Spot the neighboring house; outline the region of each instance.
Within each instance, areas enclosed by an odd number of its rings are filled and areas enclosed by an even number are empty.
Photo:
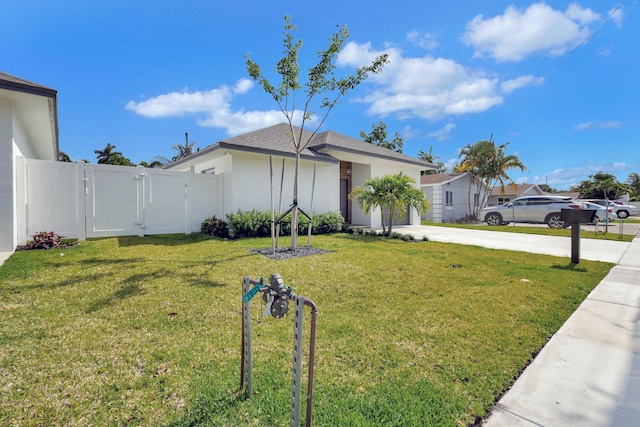
[[[489,195],[487,206],[494,206],[506,203],[516,198],[526,196],[535,196],[547,194],[535,184],[521,184],[513,185],[505,184],[504,188],[497,186],[494,188],[490,196]]]
[[[18,229],[24,226],[24,220],[18,213],[18,207],[20,203],[24,204],[23,195],[17,188],[18,180],[23,178],[15,173],[17,163],[26,159],[58,160],[57,91],[4,73],[0,72],[0,252],[14,252],[18,242]]]
[[[475,182],[471,182],[472,179],[470,173],[464,172],[462,173],[451,173],[428,175],[421,175],[421,188],[429,200],[431,207],[429,211],[423,214],[422,218],[428,221],[437,222],[454,222],[468,217],[473,210],[474,206],[482,202],[484,194],[481,193],[487,191],[485,184],[481,184],[480,193]]]
[[[380,210],[376,209],[367,214],[354,202],[348,199],[349,193],[370,178],[401,172],[412,177],[418,184],[421,170],[435,169],[433,164],[331,131],[315,134],[309,145],[301,154],[298,194],[298,206],[310,215],[312,207],[314,213],[341,212],[347,223],[375,228],[381,227]],[[192,168],[194,172],[222,174],[224,178],[224,214],[256,208],[266,210],[271,209],[272,203],[276,212],[288,210],[293,201],[293,182],[295,159],[295,152],[291,141],[289,125],[283,123],[220,141],[167,166],[171,170],[188,170]],[[420,224],[420,218],[413,208],[395,224]],[[305,130],[303,139],[307,140],[311,133]],[[294,128],[297,136],[300,128]]]

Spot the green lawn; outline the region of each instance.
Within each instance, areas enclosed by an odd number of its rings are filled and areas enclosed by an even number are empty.
[[[421,221],[421,225],[472,229],[530,234],[571,237],[571,228],[559,229],[554,229],[547,227],[536,227],[516,225],[511,224],[499,226],[489,226],[481,224],[438,223],[426,221]],[[584,238],[616,241],[629,242],[633,241],[634,236],[629,234],[619,235],[619,223],[610,228],[608,232],[605,232],[605,226],[601,224],[598,232],[587,230],[581,230],[580,237]],[[633,221],[624,221],[627,222],[635,222]]]
[[[568,259],[432,242],[406,242],[359,235],[314,236],[313,245],[331,252],[321,255],[278,261],[252,254],[249,249],[271,246],[268,239],[225,241],[196,235],[112,238],[84,242],[75,247],[61,250],[16,252],[0,270],[0,424],[28,426],[54,425],[93,426],[111,425],[144,426],[285,426],[289,424],[292,340],[292,316],[280,320],[259,315],[263,308],[259,297],[253,300],[253,397],[244,400],[238,392],[240,364],[242,275],[267,277],[277,271],[298,294],[313,299],[319,308],[313,414],[314,426],[465,426],[487,413],[496,400],[613,265],[585,260],[574,266]]]

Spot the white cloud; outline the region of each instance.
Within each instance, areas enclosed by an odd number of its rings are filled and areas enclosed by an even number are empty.
[[[170,117],[181,117],[189,114],[202,115],[197,121],[198,126],[225,129],[228,135],[235,135],[252,131],[283,122],[285,118],[280,110],[256,111],[232,110],[231,103],[235,96],[246,94],[254,85],[253,81],[246,79],[239,79],[232,88],[226,85],[222,85],[216,89],[191,92],[187,89],[181,92],[172,92],[156,96],[140,102],[130,101],[126,103],[125,108],[145,117],[153,118]],[[300,125],[302,116],[301,111],[295,111],[294,116],[294,124]],[[311,125],[317,124],[314,118],[307,122]]]
[[[611,120],[613,121],[599,121],[595,122],[591,121],[582,123],[575,126],[570,131],[580,131],[588,129],[592,127],[601,128],[620,128],[624,127],[624,123],[619,121]]]
[[[632,165],[623,162],[601,163],[590,162],[566,168],[556,169],[544,174],[533,177],[533,183],[540,184],[547,184],[553,188],[564,190],[568,190],[572,187],[577,185],[582,181],[589,179],[589,176],[599,172],[614,174],[625,173],[632,168]],[[526,178],[521,178],[521,180],[526,180]]]
[[[613,21],[616,26],[620,28],[622,26],[622,22],[624,18],[624,14],[620,7],[618,7],[609,11],[609,18]]]
[[[501,83],[501,91],[506,94],[510,93],[514,91],[523,87],[530,86],[536,86],[545,80],[543,78],[539,78],[531,75],[526,76],[522,76],[515,79],[505,81]]]
[[[593,126],[594,124],[594,123],[590,121],[591,122],[585,122],[577,125],[572,128],[572,131],[578,131],[585,130]]]
[[[447,123],[445,126],[438,130],[427,134],[427,137],[431,138],[435,138],[438,141],[444,141],[448,139],[450,139],[450,135],[453,130],[455,129],[456,125],[453,123]]]
[[[207,112],[215,111],[228,105],[229,101],[232,97],[233,93],[229,87],[224,85],[215,90],[191,92],[186,91],[180,92],[173,92],[153,97],[141,102],[129,101],[125,106],[125,108],[143,116],[152,118],[184,116],[185,114]]]
[[[426,33],[422,34],[415,30],[412,30],[407,34],[406,39],[414,45],[427,50],[431,50],[435,49],[438,45],[436,38],[433,34]]]
[[[535,3],[523,11],[513,6],[507,7],[503,14],[492,18],[484,19],[482,15],[477,16],[467,24],[465,33],[461,39],[464,43],[475,48],[475,56],[483,56],[488,55],[498,61],[520,61],[529,56],[536,54],[559,56],[570,50],[587,38],[590,32],[589,25],[601,17],[600,15],[575,3],[570,4],[565,12],[553,9],[545,3]]]
[[[338,56],[338,66],[360,67],[368,63],[381,54],[386,53],[389,57],[389,62],[381,73],[371,76],[371,81],[378,85],[373,91],[357,100],[371,104],[368,113],[384,116],[394,114],[400,118],[419,117],[427,119],[436,120],[455,115],[483,112],[503,102],[503,95],[523,86],[534,84],[538,79],[530,75],[503,82],[498,78],[481,71],[468,68],[450,59],[430,56],[418,57],[404,57],[402,51],[396,48],[389,48],[379,52],[372,48],[370,43],[362,44],[349,42]]]

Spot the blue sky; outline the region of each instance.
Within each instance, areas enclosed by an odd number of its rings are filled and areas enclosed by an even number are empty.
[[[350,93],[336,108],[322,127],[357,138],[380,121],[386,122],[389,140],[397,132],[405,139],[403,153],[414,156],[431,148],[447,165],[457,161],[460,148],[491,137],[499,144],[510,142],[506,154],[516,154],[529,170],[509,172],[516,182],[546,184],[565,190],[598,171],[612,173],[624,182],[631,172],[640,172],[639,116],[640,82],[640,20],[637,0],[546,1],[452,0],[446,2],[369,0],[365,3],[327,0],[321,3],[289,0],[253,1],[184,0],[70,1],[11,0],[3,3],[0,31],[0,70],[58,90],[60,148],[76,160],[96,161],[94,151],[110,143],[134,162],[175,155],[172,145],[184,142],[185,130],[200,149],[224,138],[284,121],[273,100],[248,78],[244,55],[249,54],[276,83],[275,64],[282,54],[283,16],[289,14],[298,28],[296,36],[304,41],[299,60],[305,71],[317,59],[316,52],[327,47],[329,37],[345,23],[351,34],[338,60],[338,74],[347,73],[379,54],[388,53],[391,60],[384,71]]]

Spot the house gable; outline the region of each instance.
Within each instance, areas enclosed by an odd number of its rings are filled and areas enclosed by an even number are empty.
[[[0,98],[11,103],[14,114],[13,120],[17,127],[24,129],[24,138],[18,138],[15,142],[20,146],[20,151],[30,157],[47,160],[57,160],[59,147],[58,136],[57,105],[57,91],[2,72],[0,72]]]

